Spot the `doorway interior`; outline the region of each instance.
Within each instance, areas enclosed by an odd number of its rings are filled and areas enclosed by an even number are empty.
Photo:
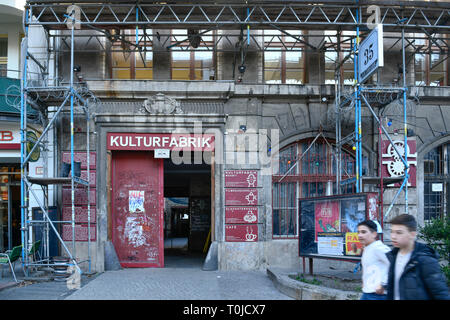
[[[20,164],[0,164],[0,252],[3,252],[21,244],[21,233],[20,228],[21,222],[20,201]]]
[[[180,164],[176,164],[170,159],[164,159],[164,251],[165,267],[201,267],[208,251],[211,240],[211,174],[210,153],[204,152],[189,152],[181,157],[185,160]]]

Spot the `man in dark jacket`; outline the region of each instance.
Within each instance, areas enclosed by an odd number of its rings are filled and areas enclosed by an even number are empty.
[[[417,224],[413,216],[406,214],[402,214],[389,222],[391,225],[391,239],[395,248],[387,254],[390,264],[387,288],[387,299],[394,300],[427,300],[431,299],[450,300],[449,292],[444,275],[441,272],[438,260],[438,256],[433,249],[426,245],[416,241],[416,234]]]

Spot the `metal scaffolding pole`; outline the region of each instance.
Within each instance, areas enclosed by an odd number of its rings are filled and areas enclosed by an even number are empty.
[[[88,89],[80,86],[80,90],[76,90],[74,80],[74,23],[71,30],[70,79],[68,87],[54,86],[58,83],[50,84],[50,78],[43,78],[42,86],[28,86],[28,69],[29,59],[38,65],[42,73],[48,74],[48,71],[39,60],[29,53],[28,49],[29,33],[29,21],[30,11],[26,8],[24,21],[25,27],[25,37],[22,43],[22,49],[24,54],[21,87],[21,99],[20,103],[21,115],[21,216],[22,225],[21,232],[23,249],[22,254],[22,266],[28,276],[28,267],[50,267],[63,265],[67,266],[72,265],[76,267],[78,272],[82,273],[76,254],[76,218],[75,204],[76,200],[75,191],[79,186],[86,187],[88,194],[88,259],[81,262],[88,262],[88,269],[91,273],[91,250],[90,246],[91,236],[90,228],[91,224],[90,197],[90,161],[89,157],[90,143],[90,123],[89,104],[94,102],[86,98],[83,95],[96,99]],[[70,163],[71,173],[70,177],[50,177],[46,176],[42,178],[29,176],[27,166],[30,160],[31,155],[37,148],[41,148],[48,140],[46,138],[62,113],[63,108],[70,108]],[[75,107],[81,107],[86,115],[87,127],[87,182],[75,174],[75,161],[74,152],[75,148],[74,133]],[[71,221],[52,221],[49,216],[49,198],[48,188],[50,184],[59,185],[70,185],[71,199]],[[27,129],[28,95],[34,95],[36,100],[35,104],[42,114],[44,130],[31,149],[28,146]],[[69,258],[70,263],[50,263],[49,238],[49,232],[54,232]],[[33,243],[33,226],[42,226],[43,247],[44,257],[38,261],[31,262],[28,253],[30,247]],[[44,96],[48,96],[54,92],[62,101],[50,121],[47,120],[47,112],[41,110],[48,108]],[[64,224],[70,223],[72,231],[72,245],[70,251],[55,225],[59,223]],[[43,216],[42,220],[35,220],[29,209],[29,194],[35,200],[42,212]],[[35,184],[42,186],[43,197],[31,188]],[[47,69],[49,64],[47,54]],[[67,19],[73,19],[70,15]],[[52,49],[48,47],[48,52]]]

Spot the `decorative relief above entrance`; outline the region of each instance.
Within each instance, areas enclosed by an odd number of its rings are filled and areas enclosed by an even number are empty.
[[[183,112],[180,107],[180,102],[173,98],[169,97],[162,93],[159,93],[145,100],[141,109],[142,112],[147,112],[151,114],[182,114]]]

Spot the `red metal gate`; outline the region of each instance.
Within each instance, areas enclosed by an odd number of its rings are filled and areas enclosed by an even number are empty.
[[[113,152],[112,163],[112,238],[120,263],[122,267],[164,267],[163,211],[164,207],[163,196],[163,159],[154,159],[153,152],[117,151]]]

